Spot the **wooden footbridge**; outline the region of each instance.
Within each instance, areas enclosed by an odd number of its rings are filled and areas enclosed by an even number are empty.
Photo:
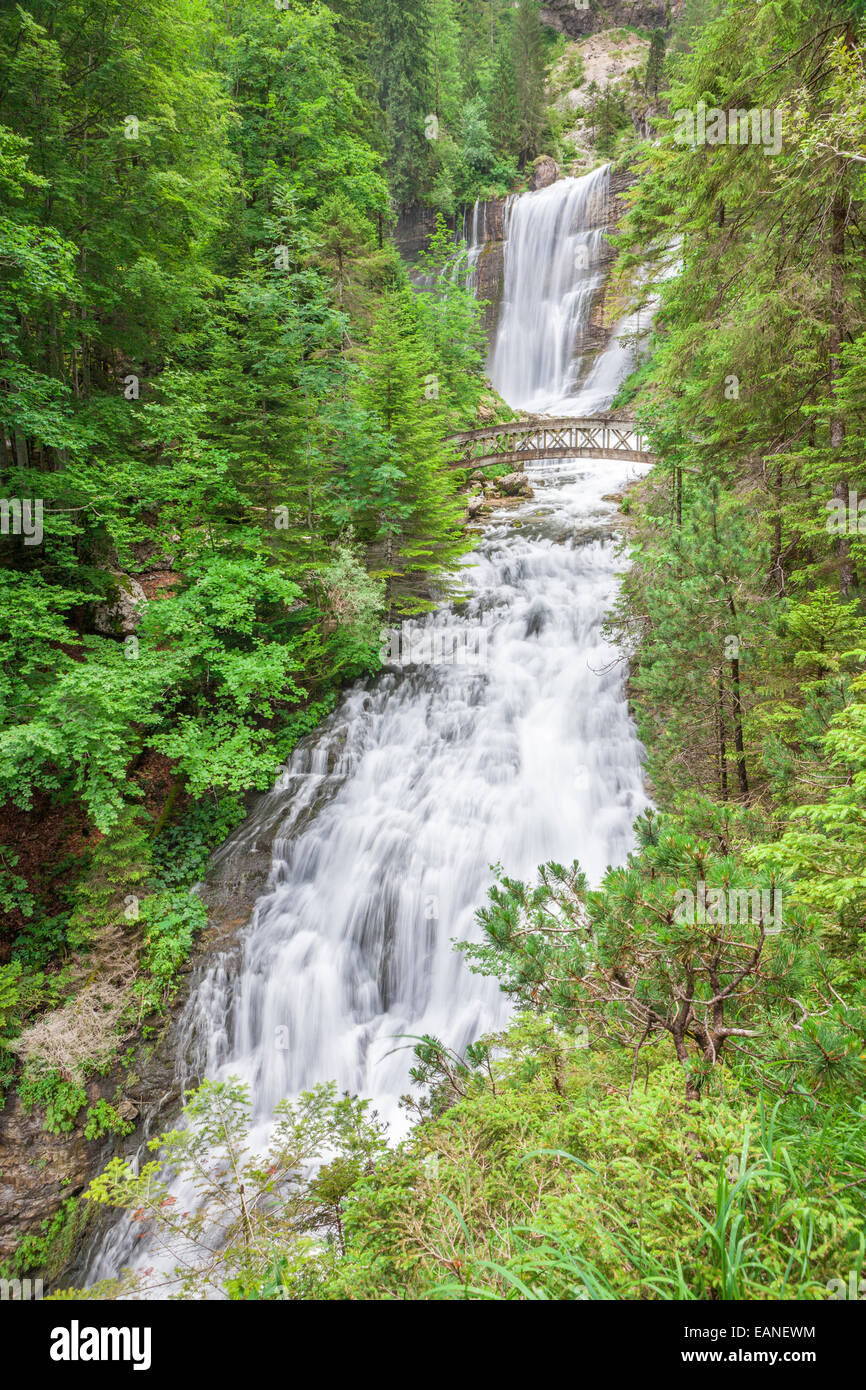
[[[645,440],[634,420],[601,416],[587,418],[538,416],[454,435],[450,438],[460,451],[461,457],[454,467],[465,469],[482,468],[486,465],[519,463],[561,458],[607,458],[649,463],[652,459],[645,446]]]

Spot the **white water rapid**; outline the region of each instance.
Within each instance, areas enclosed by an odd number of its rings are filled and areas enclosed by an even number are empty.
[[[507,1020],[508,1004],[493,982],[471,974],[451,940],[478,936],[474,919],[500,862],[510,877],[532,877],[543,860],[580,861],[595,883],[609,864],[622,862],[632,843],[632,821],[645,807],[641,751],[625,702],[622,665],[602,637],[602,622],[615,597],[617,567],[611,530],[617,507],[604,496],[619,491],[639,470],[634,464],[573,459],[530,468],[534,499],[494,514],[467,563],[465,581],[472,598],[459,609],[446,607],[414,627],[447,631],[470,656],[464,663],[420,660],[350,690],[323,729],[297,752],[261,811],[226,846],[235,855],[272,834],[270,882],[243,934],[239,970],[232,972],[218,959],[193,992],[185,1016],[186,1053],[209,1076],[239,1075],[249,1082],[263,1135],[275,1102],[317,1082],[335,1079],[340,1088],[374,1097],[380,1115],[400,1130],[410,1054],[395,1035],[432,1033],[457,1050]],[[515,199],[508,211],[504,306],[492,366],[498,389],[515,405],[581,414],[608,404],[627,367],[619,344],[595,360],[589,392],[582,396],[573,351],[574,332],[585,320],[602,274],[592,267],[601,242],[607,171]],[[130,1223],[121,1220],[110,1230],[89,1270],[91,1280],[155,1258],[132,1259]]]

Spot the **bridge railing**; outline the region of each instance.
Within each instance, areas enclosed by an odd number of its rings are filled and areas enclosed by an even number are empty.
[[[478,466],[483,462],[504,462],[573,456],[627,458],[637,461],[649,461],[645,438],[632,418],[592,417],[535,417],[527,421],[512,421],[454,435],[450,439],[460,449],[461,457],[456,467]]]

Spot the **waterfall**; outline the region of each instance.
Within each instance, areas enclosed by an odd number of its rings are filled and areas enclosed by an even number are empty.
[[[561,180],[540,191],[510,198],[505,213],[505,272],[497,338],[490,366],[491,379],[499,392],[512,406],[532,412],[578,413],[575,391],[585,353],[586,331],[593,301],[604,282],[602,256],[609,209],[610,178],[607,164],[582,178]]]
[[[475,918],[500,863],[511,877],[533,878],[541,861],[578,859],[594,883],[632,847],[632,821],[646,807],[641,750],[625,701],[622,664],[603,636],[603,620],[616,595],[615,505],[606,499],[639,470],[624,462],[576,459],[532,466],[533,500],[491,518],[463,573],[470,600],[408,625],[401,646],[412,658],[349,690],[325,725],[295,753],[263,808],[228,841],[220,857],[238,866],[270,840],[271,878],[236,946],[208,963],[186,1005],[178,1066],[221,1077],[240,1074],[249,1084],[263,1141],[275,1102],[321,1080],[373,1098],[380,1113],[400,1134],[410,1055],[403,1035],[434,1034],[455,1050],[507,1022],[510,1007],[494,981],[471,974],[451,940],[478,937]],[[511,201],[505,263],[506,300],[493,358],[495,383],[515,406],[560,400],[570,392],[575,414],[588,408],[578,389],[573,344],[602,275],[594,264],[608,184],[606,170]],[[125,1265],[167,1267],[153,1252],[134,1256],[134,1231],[125,1217],[110,1230],[88,1271],[90,1280],[116,1274]],[[599,358],[591,397],[602,405],[602,378],[623,370],[618,357],[608,371]],[[476,205],[472,243],[479,244]]]
[[[471,222],[467,235],[466,214],[463,219],[463,239],[467,245],[466,260],[467,268],[465,285],[475,291],[477,285],[478,263],[487,238],[487,203],[476,199],[473,209]]]

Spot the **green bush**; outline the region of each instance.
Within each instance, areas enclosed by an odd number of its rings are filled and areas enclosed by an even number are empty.
[[[92,1214],[92,1208],[75,1197],[69,1197],[62,1204],[56,1213],[42,1222],[37,1232],[28,1233],[19,1241],[12,1255],[0,1269],[0,1278],[18,1278],[38,1270],[44,1279],[52,1280],[71,1259],[75,1244],[80,1238]]]
[[[114,1105],[101,1097],[95,1104],[88,1107],[84,1131],[86,1139],[91,1140],[112,1134],[124,1137],[132,1132],[134,1125],[128,1121],[124,1120]]]
[[[27,1066],[17,1091],[26,1113],[38,1108],[45,1108],[44,1128],[50,1132],[57,1134],[70,1132],[74,1127],[76,1118],[86,1102],[86,1093],[83,1087],[75,1083],[64,1080],[57,1070],[41,1070],[33,1066]]]
[[[346,1258],[332,1267],[316,1297],[376,1299],[822,1299],[830,1279],[862,1266],[863,1193],[857,1182],[859,1113],[850,1108],[830,1113],[795,1097],[770,1107],[730,1077],[698,1106],[683,1106],[677,1064],[651,1064],[632,1088],[631,1061],[626,1053],[582,1049],[543,1019],[523,1019],[500,1041],[491,1070],[458,1082],[463,1092],[435,1121],[427,1121],[354,1192],[345,1214]]]

